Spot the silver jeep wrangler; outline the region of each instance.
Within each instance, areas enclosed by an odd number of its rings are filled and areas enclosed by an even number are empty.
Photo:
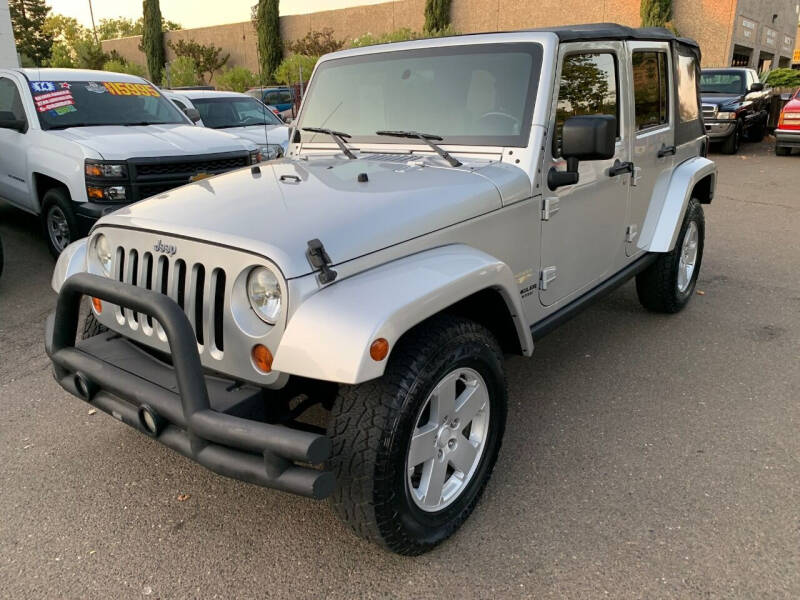
[[[403,555],[424,553],[452,534],[471,513],[489,479],[501,445],[507,409],[504,354],[532,355],[535,340],[633,276],[642,305],[653,312],[677,313],[692,298],[702,258],[705,232],[702,205],[712,201],[717,167],[709,160],[698,94],[699,48],[661,29],[639,30],[603,24],[555,29],[469,35],[346,50],[323,57],[312,76],[285,158],[187,185],[102,217],[87,238],[69,246],[59,259],[52,282],[60,298],[47,327],[47,349],[64,389],[217,473],[267,487],[316,498],[330,497],[336,511],[357,533]],[[82,296],[92,297],[81,341],[75,342]],[[322,411],[306,411],[317,403],[330,411],[325,428]]]

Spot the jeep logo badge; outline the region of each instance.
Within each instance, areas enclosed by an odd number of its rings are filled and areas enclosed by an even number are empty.
[[[177,247],[174,245],[167,245],[165,244],[160,240],[153,246],[154,252],[166,254],[170,256],[174,256],[177,251]]]

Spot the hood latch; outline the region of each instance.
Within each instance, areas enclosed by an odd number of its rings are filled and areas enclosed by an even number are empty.
[[[329,267],[332,262],[323,245],[319,239],[308,240],[308,248],[306,254],[309,262],[312,267],[320,270],[318,277],[320,284],[326,284],[334,281],[337,276],[337,272]]]

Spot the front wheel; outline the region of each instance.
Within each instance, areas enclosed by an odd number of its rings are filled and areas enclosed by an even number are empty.
[[[737,153],[740,147],[742,131],[741,123],[737,122],[733,132],[721,143],[721,150],[724,154],[728,154],[732,155]]]
[[[72,209],[72,203],[67,193],[60,188],[52,188],[43,194],[42,203],[42,223],[47,243],[52,255],[57,258],[68,245],[80,237],[77,220]]]
[[[703,256],[705,227],[702,207],[696,199],[692,198],[688,204],[683,223],[674,248],[671,252],[659,255],[658,259],[636,277],[636,290],[641,304],[648,310],[665,313],[676,313],[683,309],[690,299],[694,291]]]
[[[406,335],[393,352],[383,378],[359,385],[342,387],[333,407],[328,433],[333,442],[333,454],[329,465],[337,477],[338,487],[331,500],[336,513],[359,534],[399,554],[414,555],[424,553],[451,536],[470,515],[488,481],[499,452],[505,424],[507,394],[500,347],[491,332],[469,320],[446,316],[434,317]]]

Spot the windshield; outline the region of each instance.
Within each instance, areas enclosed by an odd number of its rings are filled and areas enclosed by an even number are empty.
[[[276,125],[283,124],[263,103],[254,98],[246,97],[219,97],[217,98],[200,98],[190,100],[199,112],[204,125],[211,128],[227,128],[253,126]]]
[[[172,123],[187,124],[184,116],[149,83],[134,83],[83,81],[33,81],[30,85],[42,129],[61,129],[76,126],[167,124]]]
[[[440,136],[443,144],[510,146],[527,146],[542,55],[541,45],[534,43],[506,43],[453,46],[387,52],[330,60],[320,64],[313,77],[305,100],[298,127],[321,127],[350,133],[352,142],[398,143],[396,139],[378,136],[374,133],[381,130],[416,131]],[[302,141],[331,141],[327,135],[302,133]]]
[[[740,72],[720,71],[702,71],[700,81],[701,93],[713,93],[737,95],[745,92],[745,78],[744,74]]]

